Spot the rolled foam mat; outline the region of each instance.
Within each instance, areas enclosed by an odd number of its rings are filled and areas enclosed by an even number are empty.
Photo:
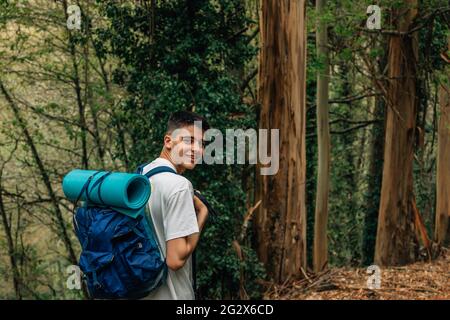
[[[71,201],[75,201],[83,187],[88,180],[90,176],[93,176],[87,189],[89,195],[89,199],[86,198],[86,191],[81,195],[80,200],[83,201],[89,200],[89,202],[99,205],[105,205],[124,213],[134,216],[148,201],[150,194],[150,185],[148,180],[144,175],[118,172],[113,172],[106,176],[102,182],[96,185],[95,182],[108,172],[104,171],[86,170],[81,170],[77,169],[71,171],[64,177],[62,185],[65,196]],[[95,176],[92,175],[98,172]]]

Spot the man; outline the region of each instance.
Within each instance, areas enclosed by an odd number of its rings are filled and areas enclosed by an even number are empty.
[[[206,207],[194,194],[191,182],[181,175],[186,170],[193,170],[203,154],[203,131],[208,129],[208,123],[200,116],[191,112],[182,111],[174,113],[169,119],[161,153],[159,157],[144,167],[143,174],[158,166],[168,166],[175,170],[178,174],[163,172],[150,177],[151,189],[151,194],[149,202],[151,216],[162,251],[169,269],[166,283],[152,292],[146,299],[158,300],[185,299],[191,300],[195,299],[194,293],[191,255],[198,243],[200,235],[208,215],[208,211]]]

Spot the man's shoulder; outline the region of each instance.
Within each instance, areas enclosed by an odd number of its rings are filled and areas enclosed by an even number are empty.
[[[152,177],[151,179],[152,179],[159,182],[173,186],[177,186],[181,188],[188,188],[192,186],[191,182],[188,179],[181,175],[168,172],[163,172]]]
[[[165,197],[169,198],[176,193],[184,191],[193,193],[193,188],[191,182],[186,178],[178,174],[168,173],[161,173],[151,178],[151,183],[154,188],[159,188]]]
[[[158,188],[161,192],[166,194],[168,196],[180,191],[184,190],[188,190],[192,191],[193,189],[191,182],[188,179],[181,175],[170,172],[163,172],[155,175],[150,178],[151,183],[153,187]],[[160,165],[150,165],[153,163],[149,163],[151,164],[144,168],[143,173],[144,174],[154,168]]]

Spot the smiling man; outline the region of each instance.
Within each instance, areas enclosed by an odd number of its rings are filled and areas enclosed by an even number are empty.
[[[208,215],[208,211],[205,205],[195,196],[191,182],[181,175],[186,170],[192,170],[201,159],[203,152],[203,132],[209,128],[206,120],[193,112],[180,111],[173,114],[169,119],[161,153],[159,157],[144,167],[143,174],[159,166],[166,166],[175,170],[177,174],[166,172],[160,173],[150,177],[151,188],[152,192],[149,200],[150,214],[155,227],[156,235],[158,239],[169,269],[167,280],[164,284],[150,294],[146,299],[159,300],[184,299],[191,300],[195,299],[193,284],[192,266],[191,255],[198,243],[200,235]]]

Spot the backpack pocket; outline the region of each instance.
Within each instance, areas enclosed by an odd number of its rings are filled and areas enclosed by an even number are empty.
[[[140,292],[155,289],[160,283],[161,274],[164,274],[165,262],[161,258],[158,247],[155,244],[143,231],[142,225],[138,222],[135,224],[128,224],[117,229],[117,232],[113,238],[113,246],[116,258],[114,265],[124,285],[129,292]]]
[[[117,296],[124,288],[123,284],[118,280],[118,276],[113,274],[111,267],[116,257],[110,252],[96,252],[84,250],[80,257],[79,265],[87,281],[87,285],[90,296],[96,298],[108,298]]]

